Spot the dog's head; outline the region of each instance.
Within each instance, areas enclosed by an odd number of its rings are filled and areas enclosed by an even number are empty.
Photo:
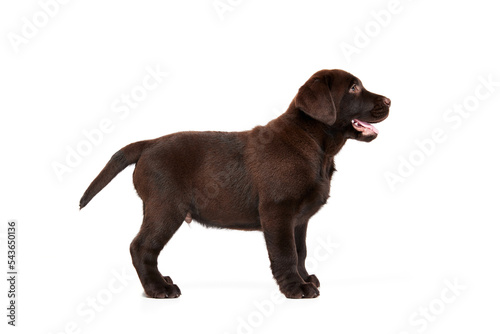
[[[322,70],[315,73],[299,90],[294,100],[295,107],[311,117],[333,128],[341,130],[346,137],[368,142],[378,137],[378,130],[370,123],[377,123],[385,120],[388,116],[391,103],[390,99],[370,92],[365,89],[359,79],[347,72],[340,70]]]

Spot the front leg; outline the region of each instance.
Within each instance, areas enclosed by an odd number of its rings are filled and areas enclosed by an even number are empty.
[[[307,255],[306,238],[306,234],[307,230],[308,222],[305,222],[300,224],[295,227],[295,241],[298,259],[298,263],[297,268],[298,268],[298,272],[305,282],[313,283],[316,287],[320,287],[320,283],[318,279],[315,275],[309,275],[305,267],[305,260]]]
[[[271,205],[260,211],[261,222],[268,251],[271,264],[272,273],[278,284],[281,292],[288,298],[314,298],[319,295],[319,291],[313,283],[305,282],[299,273],[298,268],[298,258],[294,233],[295,230],[293,217],[289,213],[290,207]]]

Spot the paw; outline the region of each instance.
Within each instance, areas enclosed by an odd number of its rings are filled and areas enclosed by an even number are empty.
[[[318,279],[315,275],[309,275],[303,280],[306,282],[314,284],[318,289],[320,287],[320,283]]]
[[[161,299],[166,298],[176,298],[180,296],[181,292],[178,286],[174,284],[170,277],[164,276],[161,284],[155,285],[150,285],[145,288],[145,292],[148,297]]]
[[[286,284],[282,287],[280,287],[281,292],[288,298],[294,299],[305,298],[315,298],[319,296],[319,290],[313,283],[307,282],[305,283],[292,283]]]

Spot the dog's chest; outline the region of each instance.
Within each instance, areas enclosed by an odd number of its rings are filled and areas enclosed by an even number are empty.
[[[317,186],[318,197],[319,195],[323,204],[325,203],[329,196],[331,186],[331,182],[332,176],[335,170],[335,166],[333,157],[325,157],[322,164],[319,178]]]
[[[311,191],[307,194],[305,204],[303,208],[306,211],[311,211],[311,214],[313,214],[319,210],[326,203],[329,196],[330,191],[331,187],[331,180],[333,173],[335,169],[332,157],[322,164],[321,169],[318,174],[318,176],[313,186],[311,187]]]
[[[329,196],[330,191],[331,187],[331,175],[333,174],[333,170],[326,175],[322,175],[317,183],[316,187],[317,201],[321,203],[321,205],[325,204]]]

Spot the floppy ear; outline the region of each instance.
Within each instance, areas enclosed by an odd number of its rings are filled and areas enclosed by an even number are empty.
[[[299,90],[295,98],[295,106],[313,118],[328,125],[332,125],[335,123],[337,116],[337,111],[331,93],[331,78],[328,76],[324,76],[319,78],[312,78],[305,83]]]

